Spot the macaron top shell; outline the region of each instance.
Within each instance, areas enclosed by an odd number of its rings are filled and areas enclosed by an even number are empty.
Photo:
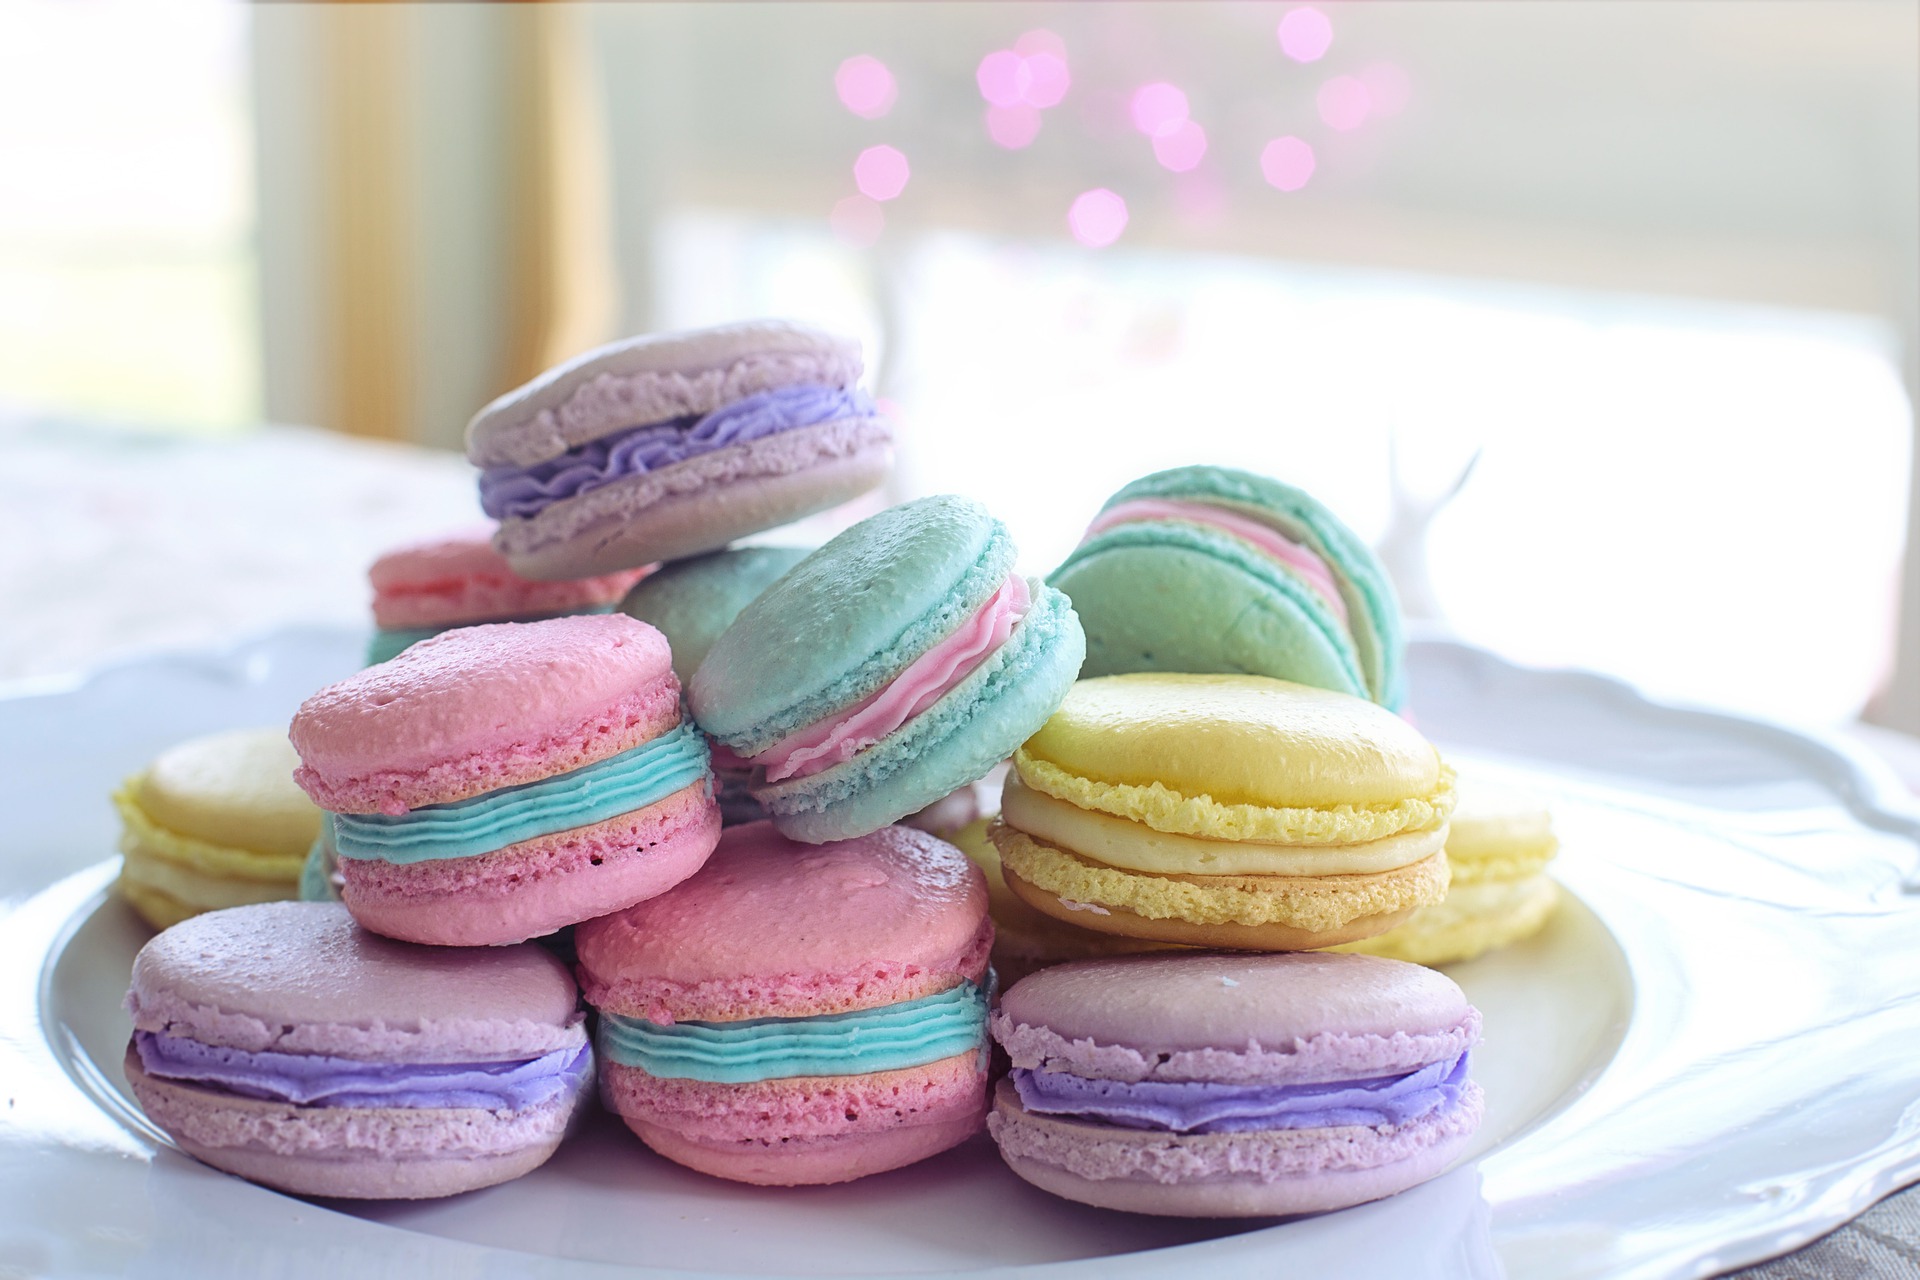
[[[799,382],[851,387],[863,372],[858,343],[806,325],[764,319],[687,332],[638,336],[590,350],[489,403],[470,423],[465,434],[468,458],[477,466],[530,466],[552,459],[583,443],[623,429],[708,412],[750,395]]]
[[[320,833],[321,814],[292,780],[300,761],[281,729],[240,729],[196,738],[167,749],[132,784],[134,800],[149,819],[167,831],[217,845],[291,857],[303,857]]]
[[[659,897],[577,927],[575,942],[587,998],[598,1008],[661,1021],[812,1015],[869,1007],[945,990],[964,977],[979,979],[991,936],[986,924],[988,897],[983,875],[958,849],[924,832],[897,825],[851,840],[811,845],[790,841],[766,821],[727,829],[706,865],[691,878]]]
[[[374,591],[373,614],[377,626],[389,629],[444,626],[458,622],[554,614],[615,604],[645,570],[629,570],[587,578],[542,582],[520,577],[492,544],[492,529],[446,537],[395,548],[375,559],[367,574]]]
[[[1005,528],[974,500],[951,495],[937,495],[892,507],[846,530],[795,566],[746,607],[712,647],[689,685],[689,704],[702,728],[743,754],[752,754],[881,688],[922,653],[956,630],[998,591],[1014,568],[1015,550]]]
[[[1366,699],[1258,676],[1137,673],[1078,681],[1055,716],[1023,746],[1020,759],[1044,762],[1079,778],[1134,787],[1160,786],[1186,796],[1209,796],[1220,803],[1281,807],[1377,806],[1434,794],[1447,777],[1436,750],[1405,721]]]
[[[400,807],[439,803],[552,775],[616,753],[669,729],[679,716],[667,642],[655,629],[621,614],[572,616],[522,624],[489,624],[444,632],[307,698],[294,717],[289,735],[303,762],[296,779],[321,806],[339,812],[370,812],[382,806],[364,806],[366,788],[390,785]],[[627,719],[609,715],[624,705]]]
[[[752,546],[734,548],[670,563],[634,587],[620,604],[621,612],[658,628],[671,642],[674,670],[687,683],[717,638],[747,605],[810,552],[805,548]]]
[[[1461,788],[1461,800],[1452,817],[1447,844],[1448,857],[1469,860],[1528,852],[1551,854],[1557,845],[1550,813],[1543,799],[1522,790],[1475,779]]]
[[[137,953],[128,1000],[137,1030],[165,1033],[252,1052],[312,1053],[367,1060],[431,1063],[531,1057],[585,1042],[575,984],[561,963],[537,945],[460,949],[418,946],[381,937],[359,928],[343,906],[334,903],[278,902],[200,914],[159,934]]]
[[[1358,1079],[1406,1071],[1466,1050],[1478,1037],[1480,1018],[1456,983],[1432,969],[1376,957],[1310,952],[1253,955],[1201,951],[1073,962],[1034,973],[1004,993],[993,1026],[1018,1066],[1070,1069],[1077,1075],[1122,1079],[1300,1082]]]

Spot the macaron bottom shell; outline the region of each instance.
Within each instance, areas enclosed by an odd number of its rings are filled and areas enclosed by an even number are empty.
[[[1327,1211],[1387,1197],[1432,1179],[1460,1157],[1480,1122],[1485,1104],[1479,1086],[1470,1084],[1456,1107],[1397,1126],[1366,1126],[1190,1135],[1134,1130],[1031,1114],[1024,1110],[1010,1080],[998,1084],[988,1126],[1009,1168],[1027,1182],[1058,1196],[1098,1207],[1159,1216],[1206,1217],[1264,1217]]]

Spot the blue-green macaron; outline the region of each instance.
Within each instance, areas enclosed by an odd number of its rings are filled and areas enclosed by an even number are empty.
[[[1230,468],[1194,465],[1151,474],[1120,489],[1103,507],[1082,543],[1047,580],[1070,597],[1086,631],[1088,678],[1142,671],[1263,675],[1366,697],[1396,711],[1405,703],[1404,638],[1397,600],[1385,569],[1362,540],[1312,496],[1277,480]]]
[[[1003,525],[970,499],[942,495],[893,507],[847,530],[792,568],[744,609],[712,646],[688,685],[689,706],[702,729],[756,768],[754,793],[786,836],[809,843],[855,838],[885,826],[985,775],[1049,719],[1079,673],[1085,650],[1081,628],[1065,595],[1014,571],[1015,549]]]
[[[666,564],[634,586],[619,606],[622,612],[659,630],[670,643],[675,673],[685,685],[714,642],[746,605],[809,553],[809,548],[755,546],[732,548]]]

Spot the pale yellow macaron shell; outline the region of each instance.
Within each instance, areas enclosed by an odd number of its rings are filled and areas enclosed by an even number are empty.
[[[1443,822],[1452,805],[1452,776],[1432,746],[1405,721],[1372,703],[1342,694],[1257,676],[1138,673],[1080,681],[1053,717],[1015,755],[1015,767],[1025,785],[1075,806],[1144,824],[1157,831],[1221,840],[1286,844],[1360,844]]]
[[[306,853],[320,833],[321,813],[291,779],[298,760],[282,728],[230,731],[184,742],[163,753],[144,772],[128,780],[112,797],[123,821],[121,891],[150,922],[164,928],[200,911],[294,897]]]

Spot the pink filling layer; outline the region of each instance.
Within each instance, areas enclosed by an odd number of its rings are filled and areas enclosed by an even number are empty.
[[[1013,573],[971,619],[907,667],[887,685],[836,718],[826,719],[795,733],[754,757],[754,763],[765,765],[768,782],[811,776],[848,760],[895,731],[960,684],[1007,640],[1013,629],[1032,607],[1027,581]]]
[[[1117,526],[1135,522],[1172,519],[1214,527],[1248,543],[1299,572],[1324,600],[1344,625],[1349,615],[1334,578],[1324,561],[1312,551],[1255,520],[1224,509],[1203,504],[1154,499],[1142,499],[1124,503],[1101,512],[1086,532],[1089,538]]]

